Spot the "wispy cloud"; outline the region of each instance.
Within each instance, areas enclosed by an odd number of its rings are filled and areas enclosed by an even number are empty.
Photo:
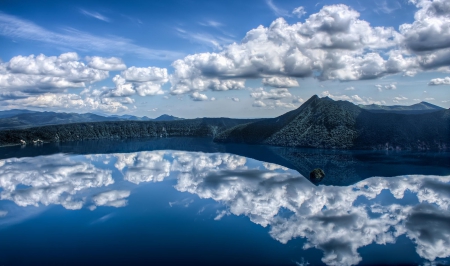
[[[291,14],[287,11],[283,9],[276,6],[273,2],[273,0],[266,0],[266,2],[270,9],[278,16],[287,17],[291,17]]]
[[[205,26],[217,28],[224,26],[225,25],[221,23],[213,20],[207,20],[203,22],[199,22],[200,25]]]
[[[375,12],[377,13],[381,12],[387,14],[389,14],[393,12],[398,9],[401,9],[402,6],[401,5],[398,1],[394,1],[390,2],[390,4],[385,0],[384,1],[376,2],[377,8],[375,8]]]
[[[209,46],[215,49],[222,50],[224,45],[232,43],[234,40],[231,39],[226,37],[216,36],[212,36],[211,34],[205,33],[200,33],[190,32],[186,30],[179,28],[175,28],[176,31],[179,36],[185,39],[191,40],[191,41]]]
[[[15,39],[22,39],[57,45],[63,47],[68,47],[76,50],[85,51],[108,52],[112,53],[116,56],[120,56],[126,54],[133,54],[147,59],[166,60],[172,60],[185,56],[182,53],[166,50],[151,49],[134,44],[132,40],[116,36],[107,36],[105,37],[97,36],[71,28],[64,28],[62,33],[51,31],[39,26],[32,22],[10,15],[0,12],[0,35]]]
[[[82,9],[80,9],[80,13],[81,13],[87,16],[95,18],[99,20],[101,20],[105,22],[111,22],[111,20],[107,17],[97,12],[92,12]]]

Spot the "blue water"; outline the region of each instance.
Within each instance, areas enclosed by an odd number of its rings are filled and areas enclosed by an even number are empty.
[[[0,265],[256,265],[349,265],[450,263],[450,157],[448,153],[390,153],[359,151],[327,151],[258,146],[216,144],[207,139],[174,138],[161,140],[150,139],[143,141],[99,141],[2,148],[0,163]],[[321,183],[313,184],[304,176],[315,167],[322,167],[327,175]]]

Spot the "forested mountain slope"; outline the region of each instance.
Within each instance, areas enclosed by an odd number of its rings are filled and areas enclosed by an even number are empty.
[[[41,141],[46,142],[73,141],[78,140],[105,139],[133,138],[154,137],[187,136],[199,136],[203,137],[208,136],[214,137],[219,132],[243,123],[247,123],[255,121],[250,119],[210,118],[201,118],[197,119],[191,119],[171,121],[112,121],[85,123],[75,123],[59,125],[53,125],[21,129],[0,130],[0,146],[11,145],[36,143]]]
[[[297,147],[331,148],[344,149],[405,149],[409,150],[422,149],[444,150],[448,148],[450,143],[450,110],[443,110],[430,113],[410,115],[391,113],[372,113],[346,101],[335,101],[327,97],[323,98],[313,96],[299,108],[286,114],[270,120],[266,120],[240,125],[224,131],[216,137],[215,141],[224,142],[242,142],[247,143]]]

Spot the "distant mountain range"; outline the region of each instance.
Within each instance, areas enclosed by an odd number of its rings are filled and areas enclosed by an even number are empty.
[[[410,106],[381,106],[371,105],[362,107],[346,101],[335,101],[327,97],[321,98],[315,95],[297,109],[275,118],[261,119],[202,118],[194,119],[182,119],[166,115],[153,120],[146,120],[130,116],[106,117],[91,114],[35,113],[23,113],[4,118],[16,127],[23,121],[29,122],[27,126],[47,123],[52,125],[20,129],[0,130],[0,145],[10,145],[36,142],[38,138],[45,142],[51,142],[93,139],[108,139],[181,136],[202,137],[209,136],[218,142],[231,142],[296,147],[305,147],[335,149],[417,150],[450,150],[450,110],[424,102]]]
[[[144,117],[140,117],[129,115],[121,115],[103,116],[95,114],[89,113],[82,114],[74,113],[43,112],[26,110],[14,109],[15,110],[0,111],[0,129],[25,128],[47,125],[53,125],[75,123],[111,121],[167,121],[182,120],[182,118],[178,118],[173,116],[164,114],[154,119],[149,118],[145,116]]]
[[[423,101],[422,102],[409,106],[393,105],[395,106],[386,106],[373,104],[369,105],[357,105],[361,108],[373,113],[387,113],[410,114],[417,114],[428,113],[442,110],[446,109]]]

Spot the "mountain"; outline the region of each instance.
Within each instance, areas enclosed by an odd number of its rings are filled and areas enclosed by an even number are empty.
[[[438,150],[444,150],[450,147],[450,110],[445,109],[438,111],[421,114],[402,114],[386,112],[378,113],[371,112],[346,101],[335,101],[327,97],[321,98],[315,95],[297,109],[278,117],[236,126],[218,134],[214,141],[223,142],[240,142],[254,144],[265,144],[281,146],[341,149],[380,149],[425,150],[429,149]]]
[[[387,113],[410,114],[417,114],[428,113],[437,111],[446,110],[443,108],[426,102],[422,102],[409,106],[393,105],[395,106],[386,106],[373,104],[369,105],[357,105],[361,108],[373,113]]]
[[[45,142],[52,142],[97,139],[109,139],[180,136],[200,137],[211,136],[218,142],[230,142],[273,145],[277,146],[323,148],[329,149],[422,150],[450,150],[450,110],[444,109],[432,112],[417,114],[403,114],[388,112],[372,112],[346,101],[335,101],[327,97],[321,98],[315,95],[297,109],[275,118],[263,119],[202,118],[165,121],[122,121],[123,117],[103,117],[91,114],[72,114],[54,113],[48,116],[41,114],[21,114],[7,119],[19,118],[16,123],[27,121],[27,128],[34,123],[47,123],[52,125],[19,129],[0,130],[0,145],[10,145],[33,142],[39,139]],[[103,119],[117,119],[120,121],[103,121]],[[163,116],[162,118],[177,119],[171,116]],[[101,120],[97,122],[84,122],[88,121]],[[421,105],[430,106],[423,102]]]
[[[146,117],[148,116],[139,117],[131,115],[117,115],[105,116],[89,113],[82,114],[74,113],[43,112],[36,111],[13,109],[15,110],[0,111],[0,129],[25,128],[48,125],[53,125],[74,123],[91,122],[114,121],[152,121],[153,119]],[[180,120],[183,118],[180,118],[168,115],[163,115],[153,120],[158,121],[171,121]]]
[[[11,109],[13,110],[0,111],[0,118],[5,118],[10,117],[21,114],[26,113],[34,113],[34,111],[19,109]]]
[[[111,115],[108,117],[117,118],[119,120],[125,120],[142,121],[149,121],[153,119],[146,117],[148,116],[139,117],[131,115]],[[117,121],[115,120],[108,120],[111,121]]]
[[[170,121],[183,120],[183,118],[180,118],[173,116],[165,114],[164,114],[152,120],[157,121]]]
[[[23,128],[46,125],[65,124],[71,123],[86,122],[114,121],[122,120],[120,118],[106,117],[90,113],[83,114],[73,113],[42,112],[27,111],[29,112],[24,112],[7,117],[0,118],[0,129],[17,128]]]

